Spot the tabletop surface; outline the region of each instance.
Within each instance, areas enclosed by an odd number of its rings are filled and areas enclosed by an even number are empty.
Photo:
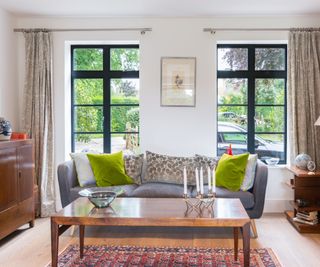
[[[214,224],[220,226],[238,223],[242,224],[251,221],[239,199],[216,198],[212,208],[204,208],[202,214],[195,211],[187,212],[186,204],[184,198],[117,198],[112,202],[110,207],[101,209],[95,208],[91,202],[85,197],[80,197],[74,201],[52,217],[59,220],[69,221],[73,219],[82,223],[89,222],[88,224],[94,224],[100,220],[100,225],[102,221],[106,224],[115,225],[165,225],[171,222],[187,226],[196,224],[203,225],[210,225]]]

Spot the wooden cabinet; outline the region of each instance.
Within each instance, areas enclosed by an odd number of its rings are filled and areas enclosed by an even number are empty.
[[[292,220],[296,215],[297,212],[303,211],[307,212],[316,211],[320,212],[320,171],[315,172],[315,174],[309,174],[309,172],[297,168],[297,167],[292,166],[287,168],[292,174],[293,172],[294,178],[290,181],[290,185],[294,192],[294,201],[291,203],[294,210],[285,212],[288,220],[299,232],[304,233],[320,233],[320,223],[314,225],[310,225],[299,223]],[[297,201],[299,199],[306,201],[307,205],[304,207],[299,207]]]
[[[0,144],[0,239],[1,239],[9,234],[25,223],[29,223],[31,228],[34,223],[34,173],[34,165],[32,140],[18,140],[16,141],[1,141]]]

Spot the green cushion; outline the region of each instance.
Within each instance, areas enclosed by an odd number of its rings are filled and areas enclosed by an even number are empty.
[[[243,181],[247,164],[249,153],[237,155],[231,155],[223,154],[218,163],[216,170],[216,186],[224,187],[232,191],[239,191]]]
[[[121,151],[116,153],[110,154],[87,154],[90,163],[95,177],[97,186],[102,187],[119,185],[132,184],[133,180],[128,176],[126,175],[124,165],[123,155]]]

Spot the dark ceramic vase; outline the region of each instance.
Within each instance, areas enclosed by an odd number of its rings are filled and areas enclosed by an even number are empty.
[[[0,141],[6,140],[10,140],[12,132],[12,130],[10,122],[8,120],[4,120],[6,119],[0,117]]]

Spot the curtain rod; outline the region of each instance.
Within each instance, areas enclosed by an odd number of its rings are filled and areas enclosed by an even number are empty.
[[[51,32],[76,32],[85,31],[89,32],[108,31],[140,31],[141,34],[145,34],[147,32],[151,32],[152,30],[152,28],[86,28],[88,29],[82,28],[76,28],[56,29],[36,28],[30,29],[22,28],[16,28],[15,27],[14,32],[38,32],[42,31]]]
[[[320,28],[204,28],[203,31],[206,32],[210,32],[211,34],[215,34],[216,31],[319,31],[320,29]]]
[[[217,30],[218,31],[288,31],[291,29],[289,28],[204,28],[203,31],[206,32],[210,32],[211,34],[215,34]]]

